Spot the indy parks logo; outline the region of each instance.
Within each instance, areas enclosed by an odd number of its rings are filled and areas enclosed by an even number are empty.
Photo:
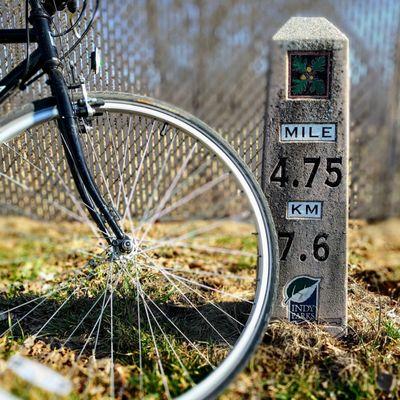
[[[307,321],[310,322],[316,322],[318,317],[319,289],[321,279],[303,275],[304,276],[298,276],[288,282],[284,289],[284,304],[287,308],[288,318],[290,322],[299,323]]]

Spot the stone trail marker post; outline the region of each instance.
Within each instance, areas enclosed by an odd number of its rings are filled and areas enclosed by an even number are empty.
[[[347,317],[347,245],[348,197],[349,88],[348,38],[325,18],[296,18],[289,20],[274,36],[272,42],[266,121],[266,133],[263,152],[262,185],[271,207],[278,233],[280,253],[279,289],[274,316],[294,323],[315,322],[322,325],[334,335],[341,335],[346,331]]]

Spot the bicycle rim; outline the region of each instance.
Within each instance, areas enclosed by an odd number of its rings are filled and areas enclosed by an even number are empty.
[[[93,386],[101,386],[101,397],[208,399],[216,396],[245,364],[259,340],[270,314],[274,292],[276,240],[270,215],[261,192],[247,168],[231,148],[208,127],[185,113],[150,99],[124,95],[92,94],[105,100],[101,116],[95,117],[92,129],[81,137],[89,166],[102,193],[108,200],[111,208],[135,243],[135,251],[129,256],[114,257],[98,230],[89,219],[70,178],[64,171],[65,163],[54,120],[58,113],[50,102],[5,120],[0,128],[0,136],[8,140],[2,147],[1,183],[6,194],[13,189],[25,207],[33,196],[39,196],[44,207],[35,211],[40,216],[79,221],[73,225],[78,244],[55,246],[60,268],[41,267],[50,276],[45,285],[22,279],[23,293],[9,289],[0,301],[3,316],[2,337],[6,343],[23,342],[16,352],[48,366],[54,354],[69,355],[72,368],[52,364],[53,368],[74,383],[73,390],[83,398],[93,396]],[[30,174],[20,174],[15,168],[16,162],[28,168]],[[80,252],[75,263],[69,261],[66,248],[75,255]],[[50,347],[43,355],[37,356],[38,345]],[[77,387],[79,372],[85,376]],[[4,285],[13,288],[8,279],[4,279]],[[14,265],[12,258],[3,262]],[[32,148],[38,155],[32,157]]]

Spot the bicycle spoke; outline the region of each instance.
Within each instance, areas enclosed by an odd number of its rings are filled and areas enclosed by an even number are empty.
[[[139,164],[132,187],[127,199],[125,212],[124,213],[122,217],[122,222],[124,222],[130,205],[137,186],[140,176],[141,175],[146,157],[147,156],[151,138],[152,138],[153,132],[154,127],[156,123],[156,121],[154,121],[151,127],[149,134],[148,134],[146,143],[145,148],[141,155],[141,158]]]
[[[182,163],[177,173],[166,192],[158,205],[156,210],[150,218],[148,223],[142,236],[138,243],[140,245],[147,234],[158,217],[160,212],[168,201],[172,194],[174,189],[183,173],[193,154],[196,147],[197,143],[195,143],[190,150],[189,154],[185,158]],[[144,223],[144,220],[142,219],[139,225],[138,231],[140,230]]]
[[[211,328],[229,347],[233,347],[231,345],[224,337],[201,312],[198,308],[175,283],[170,279],[169,275],[164,272],[161,268],[157,269],[162,273],[167,280],[176,288],[185,300],[201,317]]]
[[[166,394],[169,400],[171,397],[167,378],[165,374],[158,347],[150,317],[149,316],[148,308],[147,304],[144,300],[143,302],[145,310],[145,313],[150,330],[153,342],[159,368],[162,378],[162,380]],[[137,286],[140,293],[141,287],[140,282],[137,282]]]
[[[138,333],[139,361],[139,377],[140,393],[143,393],[143,365],[142,344],[142,340],[141,319],[140,303],[139,299],[141,298],[137,282],[139,282],[139,278],[138,271],[136,271],[136,282],[134,282],[136,289],[137,312],[138,320]]]
[[[111,194],[108,181],[105,175],[99,158],[96,151],[92,140],[90,135],[88,135],[88,142],[90,143],[95,160],[100,170],[100,175],[105,186],[109,197],[111,199],[112,205],[116,210],[115,205],[115,204],[113,200],[113,195]]]
[[[211,300],[206,297],[197,290],[196,290],[191,287],[177,276],[178,275],[170,274],[170,276],[180,283],[185,287],[198,296],[210,304],[216,309],[226,315],[226,316],[242,326],[244,326],[244,324],[228,313],[216,304]]]
[[[164,273],[170,276],[174,276],[184,281],[189,283],[200,287],[223,295],[231,298],[245,302],[249,304],[253,304],[253,302],[248,300],[244,298],[227,292],[222,290],[218,289],[212,287],[198,282],[193,280],[177,276],[177,275],[173,274],[167,270],[165,268],[154,265],[155,264],[149,265],[148,263],[146,264],[140,264],[144,267],[151,268],[162,271],[160,270],[162,269]]]
[[[103,296],[103,301],[101,310],[97,324],[97,328],[95,343],[93,351],[93,356],[96,357],[96,352],[98,345],[100,334],[101,322],[103,318],[104,313],[107,307],[108,301],[109,300],[106,301],[107,296],[106,295],[108,290],[111,283],[111,270],[109,269],[107,273],[107,280]]]
[[[150,261],[151,265],[156,269],[163,273],[171,277],[183,285],[198,296],[205,300],[214,307],[233,320],[242,326],[243,326],[243,323],[239,321],[216,304],[212,301],[208,299],[202,294],[197,290],[194,289],[190,286],[188,284],[197,286],[208,290],[212,289],[211,287],[197,282],[189,279],[186,279],[170,272],[165,268],[155,263]],[[235,296],[236,299],[250,303],[249,301],[239,297],[240,296]],[[231,294],[219,290],[218,293],[223,293],[228,296]]]
[[[98,343],[100,327],[102,319],[103,319],[104,313],[108,306],[111,300],[111,292],[107,299],[107,291],[111,288],[108,286],[116,285],[118,281],[121,276],[121,273],[119,273],[114,283],[110,279],[110,283],[106,287],[103,294],[103,302],[101,310],[99,315],[86,340],[84,345],[81,350],[77,358],[76,363],[82,357],[92,337],[94,332],[97,328],[96,340],[95,345],[93,351],[93,356],[96,357],[96,351]]]
[[[63,346],[65,346],[71,339],[76,332],[81,326],[99,302],[101,298],[101,296],[98,296],[98,298],[93,304],[86,314],[84,316],[79,322],[71,333],[68,337],[63,343]]]
[[[114,293],[114,287],[115,286],[111,285],[110,292],[110,320],[110,363],[110,396],[113,400],[115,397],[115,392],[114,369],[114,305],[113,301]],[[113,269],[114,263],[111,263],[111,282],[113,279],[113,273],[114,273]]]
[[[148,201],[145,209],[143,213],[143,220],[147,219],[148,218],[148,214],[153,204],[155,195],[158,189],[164,173],[168,164],[169,159],[175,143],[175,140],[177,136],[177,132],[175,132],[174,135],[171,140],[166,153],[164,161],[162,165],[158,176],[155,181],[154,187],[153,188],[153,192]]]
[[[8,331],[12,332],[12,329],[27,317],[31,314],[38,308],[43,304],[45,303],[47,299],[51,294],[55,294],[57,292],[61,290],[62,289],[57,289],[59,290],[56,290],[49,295],[44,297],[42,301],[20,318],[18,318],[16,322],[13,324],[1,334],[0,333],[0,337],[3,337]]]
[[[74,194],[60,174],[50,159],[45,155],[46,153],[41,143],[38,141],[38,145],[41,149],[44,155],[44,158],[46,162],[60,181],[66,192],[69,197],[80,212],[82,216],[82,219],[86,222],[96,236],[96,230],[99,230],[101,232],[99,228],[89,219],[87,215],[83,209],[82,205],[89,208],[94,211],[89,205],[84,204],[82,200],[78,200]],[[61,139],[65,147],[69,153],[71,158],[73,156],[70,149],[62,134]]]
[[[172,272],[191,274],[200,275],[200,276],[209,277],[216,277],[224,279],[240,280],[247,281],[245,280],[254,281],[254,277],[248,276],[243,276],[235,274],[227,274],[223,272],[219,273],[215,272],[201,271],[190,269],[186,269],[179,266],[174,266],[172,267],[164,267],[164,270]]]
[[[68,296],[66,300],[63,301],[63,302],[51,316],[46,322],[33,336],[36,339],[45,328],[55,317],[61,310],[69,301],[72,297],[74,295],[75,295],[80,288],[81,287],[78,287]]]
[[[92,337],[94,332],[99,325],[101,320],[102,320],[105,309],[107,308],[109,303],[111,299],[111,296],[108,296],[107,300],[105,301],[99,316],[96,321],[86,340],[84,345],[79,353],[76,361],[77,361],[81,358],[85,351]],[[105,290],[104,295],[106,298],[107,290],[106,292]],[[95,353],[94,351],[94,355],[95,357]]]
[[[153,306],[157,309],[176,331],[178,331],[182,336],[191,346],[204,361],[206,361],[209,366],[213,368],[216,368],[210,361],[203,353],[199,348],[173,321],[151,298],[143,289],[142,292],[144,295]],[[125,270],[129,276],[130,275],[135,286],[137,287],[137,284],[130,272],[125,269]]]
[[[165,208],[164,207],[171,195],[172,191],[167,193],[166,199],[165,201],[161,201],[159,206],[150,219],[142,236],[138,243],[141,244],[156,220],[161,218],[178,208],[210,190],[215,186],[227,178],[230,175],[226,173],[201,186],[182,198]],[[138,230],[142,228],[144,223],[140,224]]]
[[[157,214],[155,219],[160,218],[170,213],[179,207],[186,204],[199,196],[204,194],[223,181],[228,178],[229,174],[225,173],[218,177],[213,179],[205,184],[197,188],[190,193],[172,204],[168,207],[162,210]]]
[[[158,328],[167,342],[169,347],[170,348],[181,367],[183,371],[185,376],[189,379],[192,385],[194,385],[194,383],[190,375],[182,361],[176,350],[168,338],[168,337],[155,316],[154,315],[149,306],[147,306],[150,313],[152,317]],[[147,303],[143,296],[142,298],[144,300],[142,301]]]
[[[110,117],[108,113],[106,113],[107,117],[107,120],[109,128],[109,135],[111,139],[112,146],[115,154],[115,157],[118,157],[118,150],[115,141],[114,135],[113,135],[111,126]],[[119,189],[121,189],[121,183],[123,180],[123,170],[121,169],[120,164],[117,159],[116,165],[117,163],[117,169],[119,177],[119,183],[120,181]],[[119,208],[119,200],[120,193],[118,193],[117,200],[117,204]],[[123,184],[122,187],[123,192],[124,190],[124,196],[125,194],[125,188]],[[125,140],[125,146],[127,150],[127,144]],[[117,209],[115,204],[113,204],[114,208]]]
[[[133,122],[132,117],[129,118],[129,123],[126,136],[124,142],[122,166],[122,171],[125,171],[126,165],[126,160],[128,152],[129,147],[128,146],[128,136],[132,130],[132,126]],[[123,173],[120,173],[120,179],[117,197],[116,201],[118,209],[120,209],[121,192],[123,192],[124,197],[126,196],[125,185],[123,184],[124,180],[124,178]]]
[[[226,223],[226,219],[222,219],[213,223],[205,225],[205,226],[198,228],[192,230],[183,234],[173,237],[166,237],[158,239],[153,239],[149,238],[143,241],[156,243],[161,244],[169,243],[173,244],[177,242],[181,242],[187,239],[192,239],[205,233],[209,233],[214,230],[222,226]],[[234,219],[234,217],[230,219]]]
[[[200,250],[211,253],[218,253],[223,254],[245,256],[250,257],[254,256],[254,253],[237,250],[222,248],[196,244],[188,242],[172,241],[167,241],[165,242],[159,242],[159,244],[145,248],[137,253],[140,254],[144,254],[165,247],[170,247],[174,246],[179,247],[187,247],[191,248],[195,250]],[[157,242],[156,239],[152,241]]]

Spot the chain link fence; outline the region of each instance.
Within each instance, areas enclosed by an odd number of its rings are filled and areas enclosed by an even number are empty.
[[[268,58],[270,38],[290,16],[325,16],[349,36],[351,51],[351,217],[377,219],[400,214],[400,2],[396,0],[299,0],[295,2],[286,0],[133,0],[122,2],[103,0],[95,27],[70,57],[76,68],[76,73],[85,75],[90,90],[115,90],[148,95],[182,107],[213,127],[235,147],[259,179],[261,174],[262,147],[265,105],[268,82]],[[21,210],[30,215],[44,215],[47,206],[42,196],[33,194],[20,199],[12,181],[0,178],[1,193],[0,202],[6,212]],[[48,187],[45,192],[61,205],[68,200],[64,193],[52,193],[48,178],[42,174],[32,175],[31,170],[4,147],[0,154],[1,168],[16,178],[30,175],[36,189]],[[2,0],[0,14],[0,23],[4,28],[24,27],[24,2],[13,0]],[[43,78],[25,92],[15,94],[1,109],[2,114],[32,99],[48,95],[48,89]],[[0,71],[1,77],[25,57],[25,47],[21,45],[0,46]],[[90,52],[97,46],[103,53],[103,65],[98,75],[90,74]],[[61,158],[62,150],[57,140],[51,141],[51,135],[58,135],[56,130],[47,133],[55,155],[59,153],[58,174],[68,176],[66,165]],[[67,49],[76,39],[72,33],[65,37],[57,39],[61,49]],[[66,25],[66,17],[56,20],[57,29],[62,30]],[[31,153],[39,153],[40,146],[35,146],[30,138],[20,139],[30,141]],[[88,0],[87,17],[93,5],[93,0]],[[57,209],[53,209],[51,216],[57,216]],[[66,62],[65,71],[70,71]]]

